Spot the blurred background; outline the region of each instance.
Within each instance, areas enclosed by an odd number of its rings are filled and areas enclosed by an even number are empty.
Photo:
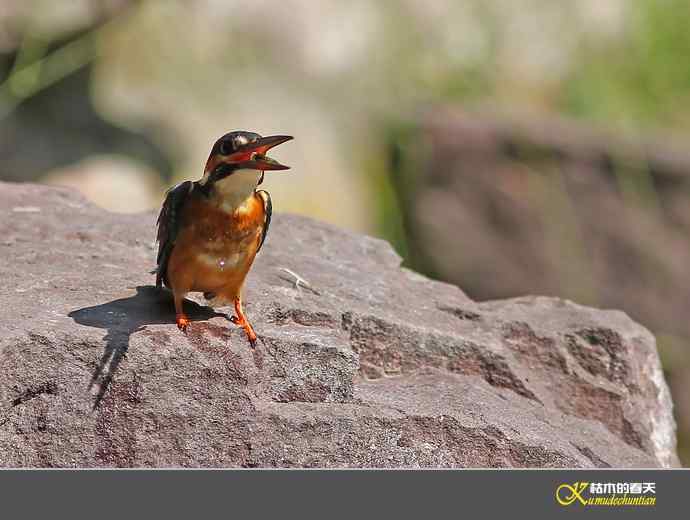
[[[3,0],[0,4],[0,180],[42,182],[71,186],[111,211],[133,212],[158,208],[166,188],[183,179],[200,177],[210,146],[218,136],[233,129],[292,134],[297,139],[274,153],[293,170],[266,178],[277,211],[300,213],[391,240],[407,265],[436,278],[458,284],[475,300],[502,298],[528,293],[559,295],[587,305],[621,308],[655,333],[676,407],[681,459],[690,465],[690,38],[690,3],[686,0],[546,0],[250,1]]]

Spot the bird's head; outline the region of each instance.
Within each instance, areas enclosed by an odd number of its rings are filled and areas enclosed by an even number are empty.
[[[284,165],[266,155],[269,149],[294,138],[292,136],[280,135],[263,137],[256,133],[245,131],[234,131],[224,135],[215,142],[207,161],[204,173],[204,177],[207,182],[216,182],[232,176],[240,172],[253,172],[259,178],[263,178],[263,171],[286,170],[290,167]]]
[[[213,193],[226,207],[232,208],[236,207],[249,197],[263,180],[265,171],[286,170],[290,168],[265,155],[267,151],[280,144],[293,139],[292,136],[279,135],[263,137],[256,133],[244,131],[234,131],[224,135],[216,141],[211,151],[200,183],[209,193]]]

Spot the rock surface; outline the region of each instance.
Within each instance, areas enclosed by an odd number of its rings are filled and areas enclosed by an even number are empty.
[[[456,287],[432,281],[404,268],[388,244],[297,216],[278,214],[246,286],[246,310],[261,338],[255,351],[250,349],[242,333],[220,313],[188,301],[193,323],[186,337],[176,329],[170,296],[152,287],[154,214],[114,215],[94,207],[67,190],[34,185],[0,184],[0,276],[4,283],[0,301],[0,466],[405,467],[652,467],[677,465],[671,404],[652,335],[621,312],[596,310],[553,298],[527,297],[504,301],[473,302]],[[315,290],[296,286],[288,269],[306,279]]]

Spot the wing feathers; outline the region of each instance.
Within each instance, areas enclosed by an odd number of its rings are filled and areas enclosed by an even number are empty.
[[[261,197],[264,205],[264,223],[262,231],[262,235],[260,243],[257,249],[257,254],[261,248],[266,238],[271,221],[272,213],[272,203],[270,195],[267,191],[263,190],[257,190],[257,194]]]
[[[194,186],[193,181],[186,181],[176,185],[168,191],[157,221],[158,226],[157,235],[157,239],[159,246],[157,258],[156,280],[156,284],[159,288],[165,280],[165,275],[169,258],[172,251],[179,228],[182,209],[187,198],[192,191]]]

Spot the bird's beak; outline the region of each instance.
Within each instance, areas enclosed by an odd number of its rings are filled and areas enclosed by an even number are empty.
[[[249,143],[226,158],[225,162],[233,164],[237,168],[255,169],[264,171],[277,170],[286,170],[291,167],[282,164],[266,155],[267,151],[278,145],[293,139],[292,136],[277,135],[273,136],[262,137],[253,142]]]

